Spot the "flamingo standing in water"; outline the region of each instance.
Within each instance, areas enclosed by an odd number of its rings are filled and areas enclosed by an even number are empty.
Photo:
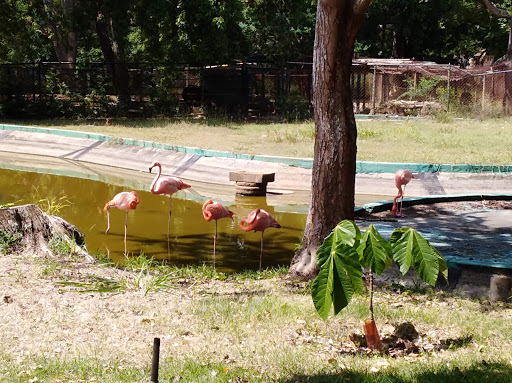
[[[261,231],[261,244],[260,261],[259,270],[261,271],[262,264],[263,248],[263,238],[264,230],[270,227],[279,228],[281,227],[279,223],[266,211],[258,208],[254,210],[249,214],[247,219],[242,219],[239,223],[239,225],[242,230],[247,232],[253,230],[254,232]]]
[[[396,197],[394,197],[392,211],[395,217],[403,217],[402,213],[403,197],[405,191],[405,187],[410,181],[414,176],[410,171],[406,170],[398,170],[395,174],[395,185],[398,189],[398,193]],[[397,212],[397,199],[401,198],[400,208]]]
[[[135,190],[130,192],[122,192],[115,195],[113,199],[105,204],[104,209],[107,213],[107,219],[108,223],[106,231],[106,234],[108,234],[110,229],[109,210],[112,206],[122,210],[126,210],[126,215],[124,227],[125,231],[124,234],[124,238],[125,256],[127,252],[127,245],[126,241],[127,233],[127,226],[128,214],[129,210],[135,210],[139,202],[139,198]]]
[[[214,258],[214,265],[215,263],[216,244],[217,234],[217,220],[223,218],[229,217],[233,220],[234,213],[221,204],[217,202],[213,202],[212,200],[207,200],[202,207],[202,212],[205,220],[208,221],[215,220],[215,234],[213,238],[214,240],[213,250]]]
[[[149,172],[151,173],[153,168],[156,167],[158,168],[158,172],[152,182],[150,188],[150,192],[153,194],[170,195],[170,205],[168,221],[168,228],[167,237],[169,240],[170,224],[170,220],[172,212],[172,195],[178,191],[191,187],[192,186],[184,182],[180,179],[176,177],[161,177],[161,167],[160,163],[155,161],[151,164],[149,168]]]

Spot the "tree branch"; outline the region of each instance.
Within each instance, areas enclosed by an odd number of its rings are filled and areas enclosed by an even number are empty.
[[[353,8],[354,10],[354,14],[360,15],[361,14],[365,14],[372,0],[354,0]]]
[[[480,1],[488,10],[492,15],[501,18],[511,19],[512,15],[507,11],[501,8],[498,8],[492,1],[488,0],[480,0]]]

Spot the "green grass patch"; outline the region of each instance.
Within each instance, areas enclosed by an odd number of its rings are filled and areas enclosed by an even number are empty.
[[[371,359],[347,358],[343,361],[339,358],[334,358],[327,364],[320,367],[306,361],[300,355],[288,354],[276,362],[283,367],[283,372],[278,374],[265,369],[236,367],[228,358],[224,361],[216,361],[205,358],[194,359],[190,358],[177,359],[173,358],[161,360],[161,367],[159,371],[159,382],[229,383],[238,382],[256,383],[267,382],[297,383],[301,382],[326,383],[354,382],[359,383],[382,383],[386,382],[409,383],[454,383],[509,382],[512,375],[512,365],[501,359],[473,361],[469,358],[457,358],[448,362],[435,358],[425,361],[410,361],[406,363],[379,358]],[[37,358],[24,360],[21,365],[2,355],[0,359],[2,366],[0,370],[2,381],[26,383],[32,382],[50,382],[54,383],[75,382],[129,383],[146,382],[150,380],[149,362],[146,368],[128,365],[117,361],[108,361],[91,358]]]
[[[7,254],[12,251],[15,247],[17,242],[22,238],[22,234],[18,232],[12,233],[11,233],[6,230],[0,229],[0,254]]]

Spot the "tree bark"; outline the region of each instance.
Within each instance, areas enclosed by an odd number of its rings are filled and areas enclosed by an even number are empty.
[[[57,237],[61,240],[67,242],[73,250],[73,254],[81,256],[88,262],[93,262],[93,258],[84,251],[81,247],[84,243],[84,236],[76,227],[59,217],[46,215],[37,205],[31,204],[0,209],[0,232],[3,241],[7,235],[13,240],[10,247],[10,252],[41,256],[57,256],[51,249],[50,242],[53,238]]]
[[[50,38],[57,58],[60,63],[59,67],[63,69],[74,69],[76,62],[78,44],[75,29],[75,25],[73,17],[74,9],[75,5],[74,0],[64,0],[60,3],[56,4],[54,0],[44,0],[41,2],[34,2],[35,6],[39,11],[42,18],[44,27],[42,33]]]
[[[313,63],[313,99],[315,111],[315,140],[312,184],[309,210],[302,245],[292,260],[290,270],[292,276],[307,280],[315,277],[318,270],[316,262],[316,251],[326,237],[342,219],[354,219],[354,204],[357,130],[354,116],[350,82],[351,68],[355,39],[367,8],[372,0],[362,1],[318,0]]]

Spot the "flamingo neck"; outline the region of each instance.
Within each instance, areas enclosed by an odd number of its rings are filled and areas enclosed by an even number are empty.
[[[158,164],[156,165],[158,169],[157,174],[153,180],[151,185],[150,187],[150,191],[153,192],[154,192],[154,190],[156,183],[161,175],[161,166],[162,165]]]

